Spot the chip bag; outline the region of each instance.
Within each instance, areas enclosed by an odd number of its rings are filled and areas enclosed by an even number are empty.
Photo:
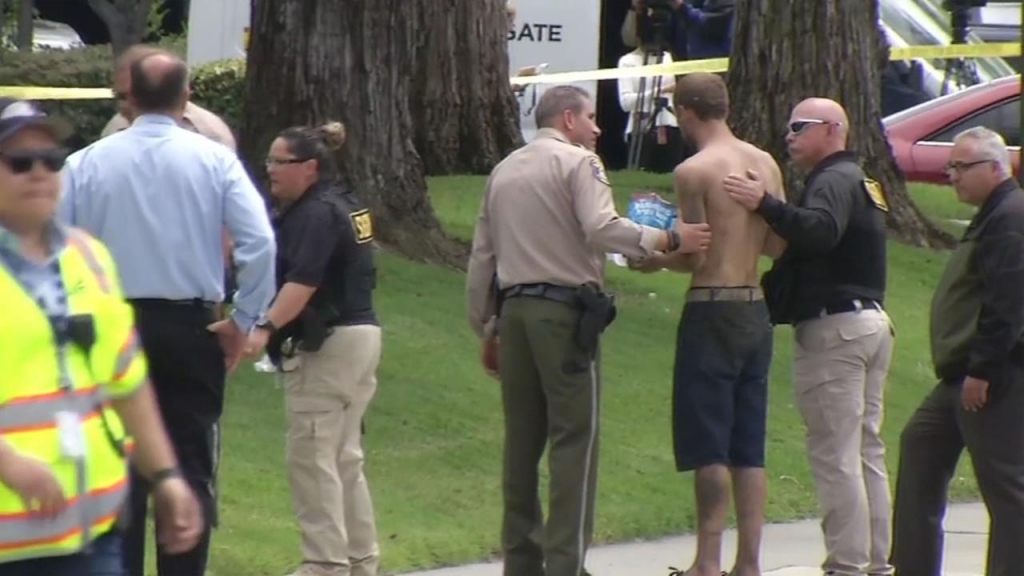
[[[673,228],[678,217],[678,209],[675,204],[664,199],[656,192],[634,193],[628,207],[627,215],[630,220],[639,224],[665,230]],[[621,254],[607,254],[608,259],[620,266],[627,267],[627,259]]]

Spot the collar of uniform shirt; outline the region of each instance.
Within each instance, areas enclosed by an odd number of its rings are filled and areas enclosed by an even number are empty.
[[[539,137],[550,138],[566,143],[570,143],[568,139],[562,132],[555,128],[545,127],[538,130],[537,135]]]
[[[168,115],[151,113],[147,113],[139,116],[134,120],[130,127],[131,128],[162,127],[181,127],[179,121]]]
[[[67,244],[68,234],[65,227],[54,219],[47,227],[46,233],[48,240],[48,246],[50,254],[50,260],[58,256]],[[11,257],[23,259],[19,238],[1,225],[0,226],[0,255],[8,264],[12,264]]]

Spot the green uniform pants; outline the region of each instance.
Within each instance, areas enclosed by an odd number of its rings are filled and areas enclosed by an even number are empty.
[[[580,311],[565,304],[539,298],[515,297],[504,301],[499,322],[500,344],[500,366],[505,424],[504,467],[503,477],[504,509],[502,540],[505,559],[504,576],[581,576],[592,534],[598,457],[599,385],[598,363],[576,345],[575,334]],[[538,465],[549,439],[549,520],[544,524],[539,496]]]

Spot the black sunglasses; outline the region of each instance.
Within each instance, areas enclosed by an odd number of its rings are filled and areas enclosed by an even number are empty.
[[[65,163],[67,155],[63,149],[49,149],[47,150],[26,150],[0,151],[0,160],[15,174],[22,174],[30,172],[38,162],[51,172],[61,171]]]

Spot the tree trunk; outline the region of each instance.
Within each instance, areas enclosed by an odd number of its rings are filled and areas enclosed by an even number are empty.
[[[34,31],[34,9],[33,0],[20,0],[18,10],[17,47],[20,52],[31,52],[33,49]]]
[[[378,241],[415,259],[464,267],[468,247],[444,234],[429,202],[422,162],[413,143],[413,126],[409,108],[410,84],[416,69],[414,37],[420,9],[432,0],[255,0],[251,22],[251,42],[247,57],[247,85],[245,107],[240,128],[242,151],[255,176],[263,177],[262,161],[273,139],[282,129],[295,125],[318,125],[333,119],[346,124],[348,139],[340,157],[358,194],[368,203],[374,215]]]
[[[411,94],[410,107],[415,131],[414,140],[428,174],[474,173],[486,174],[509,153],[523,144],[517,113],[518,105],[509,83],[508,42],[506,38],[508,22],[504,0],[421,0],[416,25],[417,37],[414,73],[415,89]]]
[[[884,187],[890,207],[887,222],[894,237],[913,245],[940,248],[952,246],[954,238],[938,228],[924,216],[909,197],[903,177],[895,162],[881,122],[881,73],[888,59],[888,48],[879,24],[878,0],[740,0],[736,9],[737,18],[728,78],[732,103],[732,123],[738,136],[764,148],[777,158],[787,158],[784,136],[791,108],[806,97],[824,97],[836,100],[846,108],[850,121],[850,148],[864,160],[865,172]],[[790,162],[784,164],[787,194],[796,199],[802,192],[802,175]]]
[[[88,0],[90,6],[106,25],[110,34],[112,49],[115,58],[128,48],[141,42],[147,31],[148,22],[153,0]]]

